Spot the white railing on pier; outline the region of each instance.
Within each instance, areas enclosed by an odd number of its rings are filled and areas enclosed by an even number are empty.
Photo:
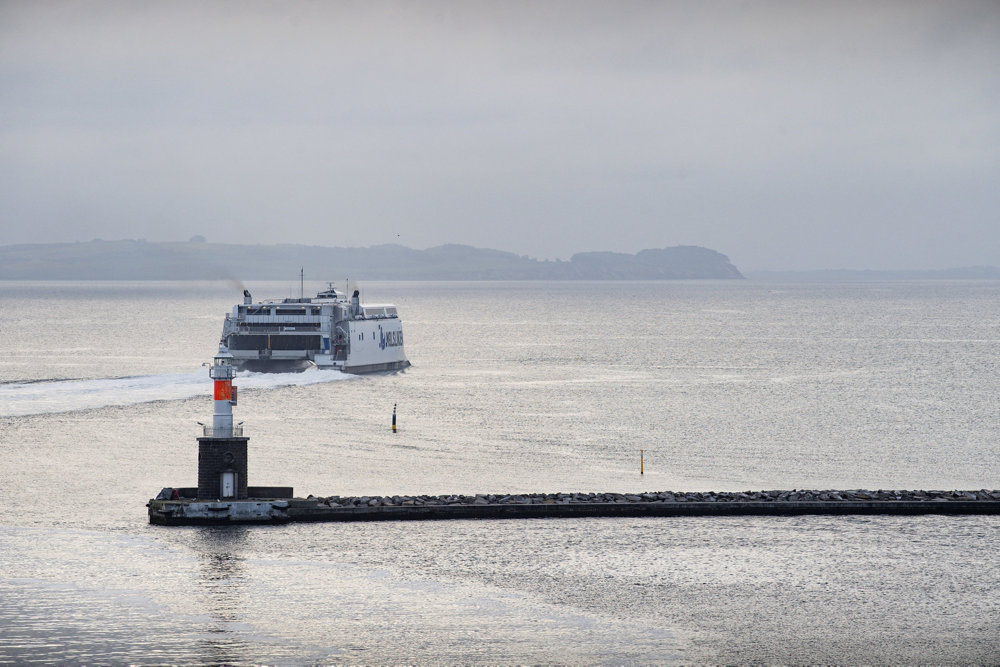
[[[209,425],[202,425],[203,437],[227,438],[230,437],[243,437],[243,424],[238,424],[227,427],[216,429]]]

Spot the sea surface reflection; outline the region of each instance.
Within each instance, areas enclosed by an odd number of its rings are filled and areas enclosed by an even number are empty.
[[[172,529],[148,524],[144,503],[163,487],[195,485],[198,426],[212,411],[209,379],[197,369],[215,353],[221,319],[235,298],[225,284],[0,284],[6,354],[0,361],[0,664],[443,664],[1000,663],[999,517],[760,517],[459,521]],[[615,282],[611,283],[369,283],[367,297],[399,305],[412,367],[401,373],[328,381],[237,378],[253,483],[294,486],[298,495],[668,491],[855,488],[995,489],[1000,472],[996,350],[1000,348],[1000,282],[803,285]],[[399,433],[389,430],[393,404],[399,406]],[[256,294],[274,293],[275,285],[251,285]]]

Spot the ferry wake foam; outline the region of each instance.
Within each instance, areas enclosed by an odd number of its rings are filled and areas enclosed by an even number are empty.
[[[205,395],[204,371],[200,369],[190,373],[168,374],[82,380],[63,380],[0,384],[0,417],[11,417],[70,412],[114,406],[130,405],[163,400],[181,400]],[[297,373],[240,373],[237,380],[241,390],[254,389],[271,389],[286,386],[298,386],[353,379],[358,376],[339,372],[312,368]]]

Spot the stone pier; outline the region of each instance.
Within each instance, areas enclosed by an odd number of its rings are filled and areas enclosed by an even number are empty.
[[[339,496],[291,498],[291,489],[260,487],[250,487],[250,499],[219,502],[200,501],[195,489],[167,489],[148,504],[150,523],[167,525],[407,520],[565,518],[604,517],[757,516],[883,514],[907,515],[924,514],[1000,514],[1000,490],[957,491],[843,490],[814,490],[723,492],[705,492],[581,493],[408,495],[343,497]]]

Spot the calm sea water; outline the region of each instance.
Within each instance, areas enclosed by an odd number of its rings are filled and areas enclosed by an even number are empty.
[[[1000,517],[846,517],[527,520],[181,529],[148,526],[144,503],[162,487],[196,485],[197,427],[212,411],[206,363],[214,355],[223,317],[241,293],[226,283],[0,283],[0,663],[559,663],[602,664],[781,663],[1000,663]],[[818,284],[698,283],[366,283],[365,297],[399,305],[412,367],[402,373],[359,377],[319,372],[240,375],[238,416],[250,437],[250,483],[295,486],[297,495],[830,488],[973,489],[1000,487],[999,282]],[[298,295],[298,284],[249,284],[258,298]],[[389,430],[393,404],[398,406],[399,433]]]

